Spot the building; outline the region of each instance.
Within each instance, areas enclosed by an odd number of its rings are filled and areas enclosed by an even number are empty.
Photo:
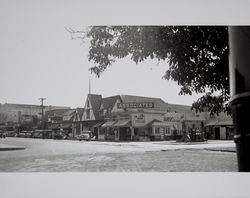
[[[0,102],[0,122],[11,122],[18,123],[20,120],[22,115],[38,116],[38,119],[41,119],[42,113],[42,109],[40,105],[19,104],[12,104],[8,103],[2,104]],[[44,111],[47,111],[55,109],[65,109],[65,108],[69,109],[69,107],[53,106],[44,106]]]
[[[75,137],[81,133],[82,129],[82,127],[81,122],[84,110],[83,108],[76,108],[73,117],[72,129],[73,137]]]
[[[94,94],[88,94],[85,104],[81,123],[82,129],[81,131],[90,130],[95,134],[98,140],[107,141],[139,141],[162,140],[175,138],[183,132],[183,130],[200,132],[201,130],[202,123],[205,119],[204,117],[192,111],[190,106],[169,104],[159,98],[125,95],[118,95],[104,98],[100,95]]]
[[[215,139],[220,140],[218,139],[225,140],[229,140],[233,139],[234,134],[234,130],[233,123],[231,116],[228,115],[224,113],[220,113],[218,116],[212,115],[214,116],[210,116],[210,118],[207,122],[205,126],[205,137],[208,139]]]

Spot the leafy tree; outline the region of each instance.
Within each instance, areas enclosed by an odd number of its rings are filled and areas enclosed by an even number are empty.
[[[8,116],[6,114],[2,113],[0,113],[0,125],[2,123],[6,123],[8,119]]]
[[[204,93],[204,95],[195,102],[192,106],[196,111],[210,110],[211,114],[229,110],[224,104],[229,98],[229,77],[228,56],[229,52],[228,41],[228,27],[224,26],[91,26],[87,31],[85,36],[90,39],[89,60],[94,62],[95,66],[89,69],[99,77],[106,68],[114,63],[116,59],[120,59],[129,56],[136,63],[144,61],[148,58],[161,60],[165,60],[169,66],[162,78],[175,81],[181,86],[179,94],[183,95],[195,93]],[[80,33],[71,30],[70,33]]]

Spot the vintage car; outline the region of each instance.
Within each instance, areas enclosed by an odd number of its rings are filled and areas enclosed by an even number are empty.
[[[78,139],[76,140],[82,141],[80,140],[90,141],[95,139],[95,137],[91,131],[83,131],[81,134],[76,137]]]
[[[68,137],[64,134],[66,133],[60,132],[56,132],[54,135],[53,139],[59,139],[63,140],[67,138]]]

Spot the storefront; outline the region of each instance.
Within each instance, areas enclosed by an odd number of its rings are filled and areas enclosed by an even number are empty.
[[[205,138],[208,139],[225,140],[232,140],[234,135],[233,126],[233,122],[231,121],[213,121],[205,125]]]
[[[172,139],[172,137],[174,133],[175,127],[167,122],[164,122],[154,121],[151,126],[152,126],[152,132],[151,137],[150,135],[152,141],[157,140],[168,140]]]
[[[141,141],[160,140],[164,140],[165,131],[170,131],[170,126],[163,122],[163,112],[142,110],[138,111],[134,110],[132,111],[126,111],[126,115],[123,113],[114,115],[113,119],[106,121],[99,129],[98,140],[113,141]],[[158,128],[156,122],[161,123],[160,127],[164,129],[162,138],[157,132]]]
[[[89,94],[86,101],[85,108],[86,109],[83,113],[81,124],[80,131],[89,130],[96,134],[97,140],[104,141],[145,141],[177,139],[182,137],[183,133],[187,134],[191,131],[201,131],[201,122],[205,119],[190,110],[190,107],[179,105],[171,105],[158,98],[154,98],[138,96],[122,95],[104,98],[100,95],[93,94]]]
[[[100,126],[98,133],[98,140],[114,141],[118,140],[117,134],[115,133],[115,129],[112,127],[113,125],[116,121],[114,120],[110,120],[108,121],[107,121],[103,124]]]

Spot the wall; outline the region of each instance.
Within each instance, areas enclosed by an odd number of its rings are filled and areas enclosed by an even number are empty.
[[[220,127],[220,139],[225,140],[226,140],[226,127]]]

